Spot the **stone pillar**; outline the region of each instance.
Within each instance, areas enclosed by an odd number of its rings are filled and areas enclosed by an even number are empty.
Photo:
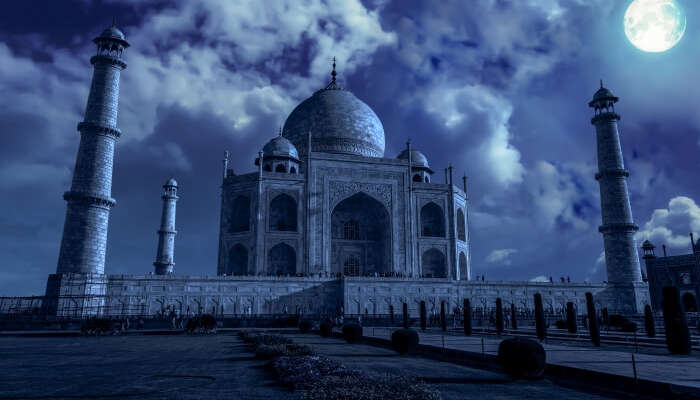
[[[64,193],[64,198],[67,202],[67,210],[57,268],[57,274],[72,273],[81,273],[104,274],[104,269],[109,213],[116,201],[111,197],[111,192],[114,146],[121,133],[117,127],[117,117],[120,73],[127,65],[122,59],[122,53],[129,45],[125,40],[122,32],[112,25],[93,41],[97,46],[97,54],[90,59],[94,69],[91,87],[83,122],[79,123],[77,128],[81,137],[70,190]]]
[[[159,238],[156,259],[154,263],[155,269],[155,274],[159,275],[172,274],[174,265],[174,244],[176,232],[175,227],[176,207],[176,203],[179,198],[177,195],[177,183],[174,178],[170,178],[163,187],[165,192],[162,194],[163,204],[161,223],[158,233]]]
[[[627,186],[628,171],[624,167],[617,122],[621,117],[614,111],[614,104],[619,100],[609,90],[603,87],[601,81],[601,87],[595,94],[589,105],[596,111],[591,123],[596,127],[598,166],[598,172],[595,177],[600,186],[602,221],[599,231],[603,234],[606,264],[607,279],[612,295],[609,302],[611,306],[621,312],[638,312],[641,305],[637,286],[643,285],[639,259],[634,235],[638,228],[633,221]]]

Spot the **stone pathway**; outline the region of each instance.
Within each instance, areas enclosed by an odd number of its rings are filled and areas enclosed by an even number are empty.
[[[0,399],[64,399],[87,398],[150,399],[278,399],[297,398],[293,394],[277,384],[263,368],[264,361],[255,360],[235,334],[219,334],[213,335],[176,335],[158,336],[130,335],[126,336],[35,338],[7,337],[0,338]]]
[[[634,354],[638,378],[700,388],[700,359],[692,356],[683,356],[633,353],[590,346],[586,347],[580,345],[572,346],[544,343],[543,345],[547,353],[547,363],[625,376],[634,377],[634,371],[632,363],[632,355]],[[451,335],[443,335],[437,332],[419,332],[421,344],[442,347],[444,337],[444,347],[478,353],[482,353],[482,338],[484,343],[483,347],[486,354],[496,355],[500,341],[507,337]],[[373,328],[369,327],[365,329],[365,335],[389,340],[393,328]]]

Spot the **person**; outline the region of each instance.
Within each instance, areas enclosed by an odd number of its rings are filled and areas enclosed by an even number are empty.
[[[141,318],[139,318],[137,328],[138,329],[140,330],[144,328],[144,320]]]

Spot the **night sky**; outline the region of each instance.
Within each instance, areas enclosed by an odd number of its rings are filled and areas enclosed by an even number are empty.
[[[132,46],[124,54],[129,67],[122,73],[119,120],[122,136],[117,145],[112,193],[118,204],[111,213],[106,266],[107,274],[145,274],[153,271],[163,183],[172,175],[180,182],[175,259],[175,274],[208,275],[216,274],[222,151],[231,151],[231,167],[238,173],[253,172],[256,153],[277,131],[293,107],[329,82],[331,59],[337,57],[340,83],[373,108],[385,127],[388,157],[395,157],[408,139],[427,156],[437,182],[443,182],[442,170],[451,162],[457,175],[468,174],[474,276],[485,274],[487,280],[528,280],[571,275],[572,280],[601,282],[605,279],[596,170],[595,133],[587,103],[602,81],[621,99],[617,106],[634,218],[640,229],[638,238],[666,244],[671,254],[689,253],[688,232],[700,233],[700,157],[700,105],[698,47],[700,3],[680,0],[688,15],[687,32],[678,45],[664,53],[645,53],[633,47],[624,35],[623,16],[628,1],[593,0],[325,1],[235,1],[185,0],[169,2],[94,2],[86,1],[7,2],[0,17],[0,295],[42,295],[47,275],[55,271],[66,207],[61,194],[69,188],[79,140],[76,124],[82,120],[92,73],[89,57],[96,52],[91,42],[114,18]]]

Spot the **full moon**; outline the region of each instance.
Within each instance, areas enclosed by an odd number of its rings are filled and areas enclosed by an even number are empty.
[[[676,45],[682,37],[686,28],[686,16],[675,0],[635,0],[627,8],[624,17],[625,34],[634,46],[645,52],[663,52]]]

